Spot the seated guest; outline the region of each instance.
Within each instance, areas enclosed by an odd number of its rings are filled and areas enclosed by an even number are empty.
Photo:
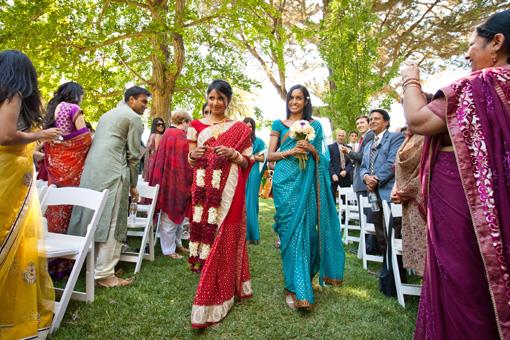
[[[162,137],[157,151],[154,158],[154,165],[150,174],[150,185],[160,185],[156,210],[161,211],[160,230],[160,237],[162,253],[172,259],[182,259],[180,254],[187,254],[188,250],[182,246],[181,239],[183,225],[189,212],[191,201],[191,189],[193,178],[193,172],[187,160],[189,149],[187,138],[187,131],[192,118],[186,111],[177,111],[172,114],[172,126],[166,130]]]
[[[128,200],[130,192],[132,201],[138,202],[139,194],[137,188],[141,135],[143,131],[143,124],[140,117],[146,109],[150,92],[143,88],[135,86],[130,88],[125,92],[124,101],[116,108],[102,115],[98,123],[92,146],[86,159],[84,169],[79,186],[99,191],[109,189],[109,194],[103,212],[96,229],[95,238],[97,245],[97,255],[95,272],[94,276],[97,284],[104,287],[113,287],[130,285],[132,281],[123,279],[115,276],[115,266],[119,261],[123,242],[127,235]],[[75,235],[85,235],[92,216],[92,211],[82,208],[74,207],[68,233]]]

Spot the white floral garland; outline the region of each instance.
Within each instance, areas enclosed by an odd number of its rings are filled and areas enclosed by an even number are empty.
[[[200,249],[200,253],[199,258],[204,260],[207,259],[208,256],[210,252],[211,248],[211,246],[207,244],[202,244]]]
[[[208,210],[208,223],[211,224],[216,224],[217,220],[217,208],[213,207],[210,207]]]
[[[201,223],[200,222],[202,218],[203,212],[203,207],[201,206],[196,206],[194,207],[193,218],[193,222],[197,223]]]
[[[205,185],[205,179],[206,173],[205,169],[198,169],[196,173],[196,183],[198,187],[204,187]]]
[[[197,242],[190,242],[189,245],[190,256],[198,256],[199,252],[198,253],[199,243]]]
[[[213,188],[215,189],[219,189],[221,180],[222,170],[218,169],[214,170],[213,171],[212,179],[211,183]]]

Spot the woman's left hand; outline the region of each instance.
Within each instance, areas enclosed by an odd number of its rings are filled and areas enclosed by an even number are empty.
[[[224,146],[218,146],[214,148],[214,152],[219,156],[226,157],[224,158],[231,159],[234,155],[235,151],[232,148]]]
[[[402,83],[403,82],[410,79],[415,79],[419,80],[420,78],[420,73],[418,65],[414,64],[411,64],[401,70]]]
[[[315,149],[314,146],[307,141],[305,140],[301,140],[297,141],[297,147],[299,147],[309,152],[315,153]]]

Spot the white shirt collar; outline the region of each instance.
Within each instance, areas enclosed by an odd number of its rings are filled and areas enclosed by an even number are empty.
[[[387,129],[384,130],[376,136],[378,138],[379,142],[387,131]]]

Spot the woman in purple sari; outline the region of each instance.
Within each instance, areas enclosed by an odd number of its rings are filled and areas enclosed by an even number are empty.
[[[437,92],[433,101],[428,106],[421,92],[418,67],[414,66],[402,71],[405,115],[409,126],[414,133],[426,135],[427,139],[422,160],[421,175],[425,198],[428,206],[427,257],[421,298],[414,339],[481,339],[510,338],[510,274],[508,266],[510,259],[510,33],[510,10],[493,15],[475,31],[466,58],[471,63],[472,73]]]

